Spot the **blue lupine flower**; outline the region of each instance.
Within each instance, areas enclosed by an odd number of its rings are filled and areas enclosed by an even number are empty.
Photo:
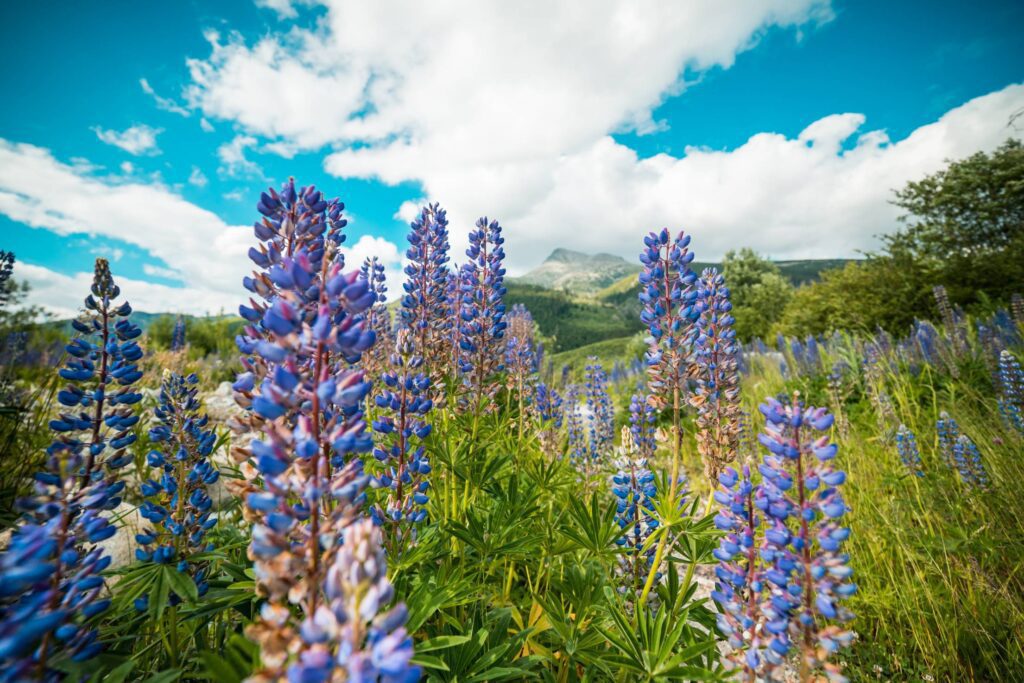
[[[533,409],[538,421],[539,439],[543,452],[550,457],[555,458],[559,452],[559,432],[563,423],[563,399],[559,393],[542,382],[538,382],[534,388],[533,403]]]
[[[630,435],[641,458],[649,459],[654,456],[656,449],[656,432],[657,412],[648,397],[642,394],[632,394],[629,409]]]
[[[414,654],[413,640],[404,627],[408,612],[403,602],[387,607],[393,602],[394,590],[387,577],[385,554],[382,547],[380,530],[370,520],[359,520],[347,528],[342,542],[326,574],[324,585],[324,603],[303,621],[299,629],[303,640],[316,644],[303,652],[298,659],[288,666],[288,681],[329,681],[336,670],[343,671],[342,681],[380,681],[390,683],[414,683],[421,678],[421,670],[410,662]],[[261,628],[272,630],[282,615],[265,607]]]
[[[503,283],[505,275],[503,241],[500,224],[485,217],[479,219],[469,235],[468,261],[460,269],[461,306],[459,325],[459,342],[460,348],[459,369],[469,395],[466,404],[478,411],[498,389],[495,375],[504,369],[503,341],[507,325],[503,300],[506,290]]]
[[[172,331],[170,350],[175,352],[184,350],[186,346],[186,324],[183,316],[179,315],[176,319]]]
[[[956,464],[954,460],[954,447],[960,434],[959,424],[945,411],[942,411],[936,425],[938,440],[938,449],[944,463],[952,469],[956,469]]]
[[[415,351],[424,361],[424,370],[436,385],[433,389],[440,390],[440,381],[447,372],[444,361],[446,343],[456,322],[449,314],[448,264],[449,260],[448,224],[445,210],[435,203],[425,206],[411,224],[408,236],[407,264],[404,269],[406,277],[400,312],[402,324],[412,331],[411,342]]]
[[[737,362],[738,350],[731,312],[730,292],[722,275],[712,268],[704,271],[698,281],[696,307],[699,312],[698,320],[690,329],[693,349],[693,362],[691,374],[697,385],[689,401],[696,408],[697,448],[705,465],[705,472],[711,482],[717,480],[720,469],[735,458],[739,440],[739,413],[740,409],[739,376]]]
[[[908,471],[915,476],[922,477],[924,476],[919,450],[914,433],[901,423],[896,434],[896,443],[897,451],[901,461]]]
[[[971,487],[986,491],[990,489],[990,482],[987,471],[976,444],[966,435],[962,434],[957,437],[952,450],[953,462],[963,482]]]
[[[371,515],[376,523],[385,527],[390,548],[395,552],[401,549],[401,540],[413,540],[410,527],[423,521],[427,514],[425,507],[428,500],[429,481],[426,476],[431,470],[422,442],[432,430],[424,418],[432,409],[433,403],[429,396],[430,378],[422,372],[423,359],[414,353],[411,340],[412,330],[404,328],[399,331],[395,349],[390,358],[391,370],[382,376],[383,387],[374,400],[381,411],[373,423],[373,429],[381,435],[372,455],[386,467],[377,477],[380,484],[389,490],[385,504],[371,509]]]
[[[587,409],[587,429],[589,441],[588,457],[583,464],[584,476],[588,478],[593,474],[593,470],[601,464],[611,451],[614,439],[614,408],[608,393],[606,373],[595,357],[589,357],[585,372],[585,397]]]
[[[578,468],[584,468],[590,456],[590,443],[586,432],[579,399],[580,389],[578,385],[571,385],[567,388],[564,403],[564,408],[567,433],[567,452],[571,463]]]
[[[649,375],[649,390],[660,406],[671,403],[673,394],[685,392],[686,374],[690,353],[689,328],[699,316],[699,310],[695,305],[699,293],[693,286],[697,276],[688,268],[694,256],[688,249],[690,237],[681,232],[673,239],[666,228],[659,233],[650,233],[644,240],[645,249],[639,256],[643,269],[639,276],[640,289],[639,300],[642,305],[641,322],[648,328],[651,338],[650,346],[646,358]]]
[[[649,469],[647,459],[638,455],[633,444],[628,443],[629,438],[627,430],[624,435],[627,440],[624,456],[616,461],[617,472],[612,476],[612,492],[616,499],[616,522],[626,532],[615,541],[621,547],[625,549],[625,553],[619,557],[619,571],[623,580],[620,591],[637,594],[641,589],[654,560],[655,551],[653,547],[645,547],[648,538],[659,524],[654,514],[654,502],[657,498],[657,487],[654,474]]]
[[[356,516],[368,479],[357,456],[373,448],[363,412],[369,387],[364,371],[353,365],[375,342],[375,332],[366,328],[366,313],[379,297],[358,271],[342,273],[342,204],[326,200],[313,186],[297,190],[291,180],[279,192],[264,192],[257,208],[265,218],[255,227],[260,246],[249,254],[261,270],[243,283],[262,300],[251,299],[251,323],[239,338],[244,370],[234,385],[236,400],[251,412],[240,428],[258,428],[263,434],[240,453],[252,456],[242,469],[248,481],[241,483],[250,516],[254,520],[250,555],[254,560],[256,581],[268,599],[262,623],[252,631],[262,650],[264,664],[279,676],[291,661],[314,657],[320,642],[302,630],[299,642],[281,649],[283,634],[293,627],[289,596],[297,601],[306,620],[312,619],[321,603],[325,574],[347,525]]]
[[[50,424],[57,437],[47,450],[45,470],[36,475],[33,496],[18,502],[25,521],[15,529],[0,565],[0,668],[10,680],[32,679],[57,680],[62,676],[48,667],[58,652],[76,661],[88,660],[102,649],[90,620],[110,605],[100,573],[111,564],[99,543],[113,536],[117,529],[109,522],[107,512],[119,506],[124,483],[118,480],[118,471],[132,459],[124,451],[137,439],[131,429],[138,422],[131,406],[139,400],[130,386],[142,376],[135,364],[143,354],[135,340],[142,332],[127,320],[132,310],[128,303],[114,304],[121,291],[113,281],[106,259],[97,259],[91,293],[85,300],[85,314],[71,324],[80,335],[68,344],[68,361],[58,374],[69,383],[57,393],[61,410]]]
[[[717,528],[725,533],[713,554],[719,562],[715,570],[717,581],[710,597],[719,604],[721,611],[717,617],[717,625],[733,649],[730,658],[733,666],[743,667],[751,679],[756,672],[767,674],[773,667],[774,655],[764,651],[765,637],[759,627],[761,619],[761,606],[766,584],[758,558],[757,538],[760,534],[763,518],[754,506],[755,488],[752,481],[750,465],[744,465],[739,473],[727,465],[719,474],[719,486],[713,495],[720,507],[714,521]],[[774,547],[765,548],[769,557],[774,557],[777,551]],[[780,639],[776,644],[776,649],[788,643]],[[787,609],[781,612],[787,620],[790,613]],[[774,535],[775,540],[783,540]]]
[[[999,382],[1001,391],[998,403],[1001,415],[1008,426],[1024,435],[1024,374],[1017,359],[1008,351],[1003,349],[999,357]]]
[[[527,400],[532,393],[531,384],[539,368],[539,359],[534,337],[534,322],[531,315],[523,304],[515,304],[506,316],[507,326],[505,356],[505,367],[508,377],[508,385],[518,396]]]
[[[204,595],[208,587],[206,567],[191,560],[191,556],[206,551],[205,533],[216,524],[216,518],[211,516],[212,502],[206,490],[219,479],[219,471],[212,466],[209,457],[216,443],[216,434],[208,426],[208,417],[200,414],[200,403],[197,397],[198,377],[194,374],[183,376],[167,371],[163,378],[158,405],[154,411],[158,425],[150,430],[150,438],[157,447],[147,455],[147,461],[160,475],[159,480],[149,479],[143,484],[143,494],[146,498],[139,510],[141,516],[152,524],[151,528],[143,530],[136,538],[141,547],[138,558],[176,566],[179,571],[187,571],[196,584],[199,595]]]
[[[766,517],[765,538],[760,555],[765,564],[764,575],[768,597],[762,605],[768,641],[764,657],[769,666],[780,665],[794,642],[802,645],[801,657],[814,669],[822,668],[830,677],[839,676],[839,666],[828,658],[852,641],[853,633],[841,625],[854,617],[840,602],[857,588],[849,580],[848,555],[841,552],[842,543],[849,535],[849,529],[840,525],[847,508],[839,490],[846,474],[831,466],[838,449],[827,437],[814,435],[832,428],[833,418],[824,408],[803,408],[795,398],[788,406],[771,398],[759,407],[767,422],[759,441],[769,450],[758,470],[763,479],[753,503]]]

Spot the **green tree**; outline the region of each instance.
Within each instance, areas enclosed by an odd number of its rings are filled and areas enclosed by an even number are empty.
[[[747,341],[755,337],[766,338],[772,327],[782,316],[787,304],[793,296],[793,286],[774,263],[760,256],[750,248],[729,251],[723,259],[722,270],[730,289],[737,336],[742,340]]]
[[[884,253],[889,257],[913,262],[927,279],[922,285],[944,284],[954,302],[968,307],[988,298],[1003,303],[1024,284],[1024,143],[1010,139],[991,154],[980,152],[961,160],[951,162],[946,168],[907,185],[896,193],[895,204],[907,212],[900,219],[906,226],[895,234],[884,237]]]

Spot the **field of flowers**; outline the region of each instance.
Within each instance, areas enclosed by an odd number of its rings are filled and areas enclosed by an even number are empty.
[[[291,181],[260,196],[250,257],[256,268],[240,282],[239,372],[219,385],[234,360],[190,356],[188,326],[179,319],[169,350],[152,351],[105,259],[97,260],[92,288],[52,371],[27,379],[9,362],[2,386],[6,407],[2,472],[4,548],[0,562],[0,680],[178,681],[604,681],[775,680],[1014,681],[1024,673],[1024,515],[1018,505],[1024,479],[1024,300],[983,320],[967,316],[936,288],[937,324],[919,320],[907,336],[845,334],[742,344],[736,338],[728,281],[715,269],[693,272],[690,236],[665,230],[637,238],[645,351],[640,358],[592,359],[578,372],[550,363],[528,309],[505,305],[502,227],[481,217],[465,254],[450,254],[446,213],[436,204],[425,206],[410,228],[404,283],[386,282],[381,263],[344,264],[345,205]],[[402,291],[397,309],[388,306],[388,286]],[[1,277],[11,279],[15,260],[7,255]]]

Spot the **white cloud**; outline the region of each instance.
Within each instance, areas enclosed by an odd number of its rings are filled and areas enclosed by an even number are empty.
[[[214,214],[188,202],[164,186],[91,176],[89,172],[60,162],[47,149],[0,139],[0,212],[13,220],[62,235],[81,233],[106,236],[142,248],[174,269],[186,285],[186,289],[165,288],[148,289],[146,306],[138,305],[132,295],[133,305],[142,310],[189,310],[200,313],[210,310],[233,309],[242,301],[241,278],[251,270],[246,254],[254,239],[250,228],[228,225]],[[75,306],[85,290],[56,287],[51,294],[51,299],[61,294],[64,305],[46,300],[49,305]],[[81,268],[84,273],[91,268],[90,258],[83,253]],[[33,295],[33,300],[43,302],[41,296]]]
[[[218,293],[196,287],[176,288],[144,281],[120,277],[115,272],[114,277],[126,300],[130,301],[134,310],[148,312],[179,312],[200,315],[236,311],[236,302],[226,302]],[[91,286],[93,275],[91,270],[65,275],[40,266],[20,262],[18,266],[19,278],[26,280],[31,286],[31,303],[42,306],[60,317],[72,317],[81,311],[81,303]]]
[[[200,119],[200,128],[205,132],[209,133],[215,130],[213,125],[204,117]]]
[[[163,97],[157,94],[146,78],[141,78],[139,82],[142,90],[153,98],[156,104],[159,109],[180,115],[186,117],[190,116],[191,112],[188,109],[171,99]]]
[[[126,174],[130,174],[134,172],[135,169],[133,164],[129,161],[124,161],[119,166],[122,172]]]
[[[292,18],[296,17],[297,13],[291,0],[254,0],[257,6],[273,10],[278,14],[281,19]]]
[[[677,95],[711,67],[727,68],[771,26],[805,29],[832,18],[829,3],[810,0],[762,0],[729,6],[719,2],[659,3],[579,2],[502,4],[437,2],[399,9],[398,3],[327,0],[327,14],[314,30],[293,27],[284,37],[266,36],[250,46],[240,36],[209,35],[213,52],[207,60],[190,60],[189,102],[208,116],[231,120],[255,140],[248,145],[269,153],[330,146],[324,168],[337,177],[420,182],[426,196],[448,208],[456,253],[477,215],[495,216],[504,224],[512,272],[534,265],[556,245],[635,256],[641,234],[667,225],[692,231],[701,258],[716,258],[732,246],[749,245],[777,257],[848,256],[876,245],[875,235],[895,228],[897,211],[889,202],[892,189],[939,168],[945,160],[992,148],[1015,132],[1005,122],[1024,102],[1021,85],[967,103],[896,142],[856,112],[838,113],[810,122],[795,139],[765,131],[732,150],[686,149],[684,154],[642,158],[610,137],[615,132],[649,133],[666,127],[651,114],[666,97]],[[398,218],[411,220],[421,201],[395,207]],[[269,92],[278,106],[266,107]]]
[[[208,183],[208,179],[202,171],[197,166],[193,166],[188,179],[189,184],[193,185],[200,188],[205,187]]]
[[[652,131],[651,109],[682,87],[681,74],[687,67],[699,70],[732,64],[737,53],[752,46],[766,26],[793,26],[827,20],[831,15],[827,0],[746,0],[727,4],[714,0],[680,3],[587,0],[515,3],[442,1],[410,5],[396,0],[368,3],[353,0],[327,0],[328,14],[315,30],[294,28],[282,37],[268,36],[249,46],[237,35],[208,34],[213,50],[209,59],[187,61],[193,82],[185,91],[188,101],[208,116],[236,121],[252,134],[284,139],[309,150],[331,143],[371,142],[366,153],[353,160],[355,175],[378,175],[386,180],[419,179],[434,166],[531,159],[568,153],[621,126]]]
[[[147,275],[169,279],[180,280],[180,273],[173,269],[157,266],[147,263],[142,266],[143,272]]]
[[[153,155],[160,153],[156,140],[157,136],[163,129],[153,128],[144,124],[132,126],[121,132],[94,127],[93,130],[102,142],[115,146],[135,156],[146,154]]]
[[[229,142],[218,147],[217,154],[222,164],[219,171],[222,175],[235,177],[244,176],[250,176],[263,177],[262,169],[254,162],[246,158],[245,150],[256,145],[258,141],[254,136],[240,135],[235,137]]]
[[[354,245],[341,247],[345,258],[345,270],[353,270],[361,267],[365,259],[376,256],[385,269],[386,285],[388,289],[387,293],[389,300],[396,300],[402,293],[401,283],[405,280],[402,270],[404,263],[404,253],[400,251],[396,244],[382,238],[364,235]]]

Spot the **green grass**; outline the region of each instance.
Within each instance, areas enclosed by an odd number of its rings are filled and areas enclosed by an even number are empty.
[[[849,382],[849,396],[838,409],[850,423],[847,435],[833,434],[840,446],[838,465],[847,471],[846,498],[852,510],[847,520],[853,531],[848,547],[859,590],[851,601],[859,640],[846,657],[853,680],[920,680],[928,674],[936,681],[1015,681],[1024,669],[1024,518],[1019,503],[1024,467],[1024,439],[1001,423],[989,376],[981,361],[970,358],[961,363],[959,379],[928,365],[916,375],[900,364],[885,372],[884,386],[892,400],[895,416],[884,428],[893,431],[901,422],[916,433],[925,471],[923,478],[910,476],[898,458],[895,445],[882,435],[878,418],[861,385]],[[978,445],[994,486],[992,492],[982,493],[965,486],[938,454],[935,422],[940,411],[947,410]],[[785,390],[800,390],[812,404],[830,404],[822,377],[784,380],[774,364],[758,362],[744,379],[744,401],[752,411],[758,399]],[[828,357],[823,367],[832,367]]]

